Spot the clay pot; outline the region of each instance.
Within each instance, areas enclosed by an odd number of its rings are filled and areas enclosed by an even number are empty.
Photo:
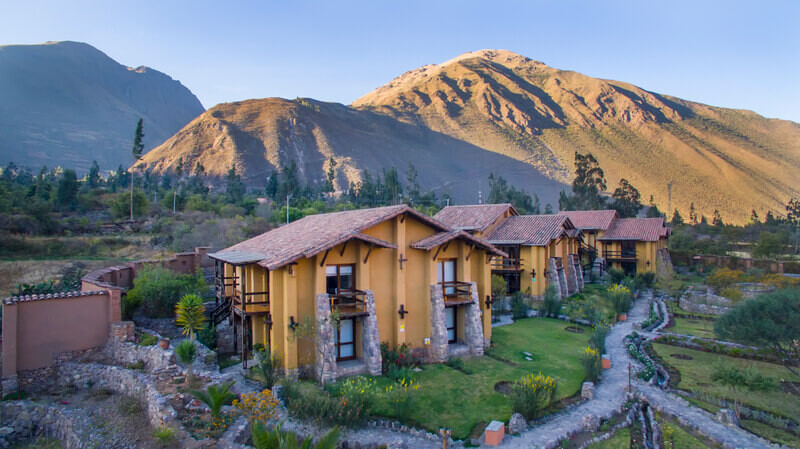
[[[605,353],[602,357],[601,362],[602,360],[602,369],[610,369],[611,365],[611,360],[609,355],[605,355]]]
[[[627,319],[627,313],[623,313],[618,315],[618,321],[626,321]]]
[[[170,341],[169,338],[163,338],[159,340],[159,345],[162,349],[166,350],[168,349],[170,345]]]

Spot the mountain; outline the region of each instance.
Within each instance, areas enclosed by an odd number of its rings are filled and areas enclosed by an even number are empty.
[[[128,166],[131,162],[131,148],[137,120],[143,118],[146,150],[160,144],[205,110],[198,99],[179,82],[160,72],[144,66],[135,68],[123,66],[92,46],[76,42],[50,42],[40,45],[0,45],[0,164],[13,161],[19,165],[34,167],[59,165],[85,171],[95,159],[103,169],[115,169],[121,164]]]
[[[409,160],[416,166],[427,186],[450,192],[458,202],[475,202],[480,178],[486,193],[486,176],[492,171],[507,177],[512,184],[539,195],[543,202],[556,203],[556,193],[573,178],[574,152],[592,152],[604,167],[611,192],[623,176],[639,189],[645,202],[652,196],[662,210],[668,207],[668,184],[672,183],[672,205],[686,216],[691,202],[700,213],[710,216],[717,208],[725,221],[744,223],[753,207],[761,214],[766,210],[781,211],[789,198],[800,196],[797,170],[800,166],[800,124],[762,117],[752,112],[714,107],[651,92],[625,82],[597,79],[574,72],[555,69],[537,61],[504,50],[485,50],[462,55],[442,64],[425,66],[404,74],[354,102],[350,107],[307,100],[266,99],[220,105],[211,109],[145,157],[143,164],[160,171],[171,170],[178,159],[193,165],[198,159],[211,173],[221,175],[233,164],[254,183],[263,186],[263,175],[290,160],[302,161],[304,180],[321,180],[329,155],[341,162],[339,181],[358,180],[360,169],[377,170],[395,165],[403,172]]]

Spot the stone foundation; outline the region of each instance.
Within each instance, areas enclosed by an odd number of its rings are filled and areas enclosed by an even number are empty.
[[[377,376],[381,374],[382,370],[382,358],[380,348],[380,340],[374,295],[372,290],[366,290],[365,305],[368,316],[364,317],[362,321],[362,358],[367,370],[370,375]]]
[[[567,286],[568,294],[576,294],[579,290],[577,276],[577,268],[574,263],[573,255],[567,255],[567,265],[565,268],[565,274]]]
[[[442,363],[448,360],[448,338],[445,320],[445,306],[442,286],[438,284],[432,284],[430,287],[431,311],[431,334],[429,352],[430,361],[436,363]]]
[[[582,268],[580,262],[580,257],[576,254],[571,255],[573,265],[575,269],[578,290],[581,291],[585,288],[585,284]]]
[[[553,286],[555,290],[559,297],[562,297],[561,283],[560,282],[557,265],[556,262],[556,258],[549,258],[548,261],[547,275],[548,287]]]
[[[65,448],[70,449],[85,448],[84,440],[73,429],[74,417],[70,416],[68,411],[64,411],[56,407],[33,403],[29,401],[14,401],[0,403],[0,447],[4,448],[14,444],[30,441],[41,435],[54,438],[61,442]]]

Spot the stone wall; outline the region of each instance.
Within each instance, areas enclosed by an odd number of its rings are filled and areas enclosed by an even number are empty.
[[[670,254],[667,248],[663,248],[656,251],[656,274],[658,278],[664,279],[668,279],[672,277],[673,273],[673,266]]]
[[[775,290],[774,286],[758,283],[737,283],[736,287],[743,295],[744,299],[752,299],[764,294]]]
[[[570,255],[571,261],[575,271],[577,283],[577,287],[580,292],[585,288],[585,283],[583,274],[583,270],[580,263],[580,256],[576,254]]]
[[[362,357],[369,374],[375,376],[379,376],[382,372],[382,357],[380,349],[380,340],[374,294],[372,290],[366,290],[365,305],[368,315],[362,319]]]
[[[546,276],[548,283],[547,288],[554,287],[559,297],[565,297],[566,293],[565,290],[562,294],[562,288],[560,280],[557,262],[557,258],[549,258],[548,261],[547,276]]]
[[[577,293],[579,289],[578,285],[577,274],[578,267],[574,266],[574,260],[572,255],[568,255],[567,260],[567,265],[565,268],[565,276],[567,287],[568,294],[572,294]]]
[[[103,289],[121,289],[126,290],[132,287],[137,271],[148,265],[159,265],[182,274],[191,273],[199,266],[208,266],[212,263],[208,257],[209,247],[197,247],[194,252],[176,253],[172,258],[157,260],[140,260],[117,266],[96,270],[89,273],[82,278],[82,290]]]
[[[323,383],[332,382],[336,380],[337,374],[337,367],[333,325],[331,317],[331,306],[329,294],[324,293],[316,295],[316,324],[315,347],[317,356],[315,363],[315,377]]]
[[[76,417],[70,416],[70,412],[54,407],[23,400],[24,401],[5,401],[0,404],[0,447],[6,448],[13,444],[22,443],[29,441],[41,435],[55,438],[60,441],[66,449],[75,449],[85,447],[84,442],[80,435],[74,431],[74,422]]]
[[[690,286],[679,299],[679,307],[682,309],[692,313],[698,313],[716,315],[721,315],[728,311],[732,306],[731,300],[721,296],[714,294],[710,288],[698,288]]]

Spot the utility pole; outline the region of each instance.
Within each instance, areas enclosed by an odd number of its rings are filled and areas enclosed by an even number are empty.
[[[668,209],[666,212],[665,216],[669,218],[669,214],[673,213],[671,205],[671,194],[672,182],[668,182],[670,183],[667,183],[668,193]]]
[[[176,196],[177,192],[176,189],[173,193],[173,215],[176,211]]]

